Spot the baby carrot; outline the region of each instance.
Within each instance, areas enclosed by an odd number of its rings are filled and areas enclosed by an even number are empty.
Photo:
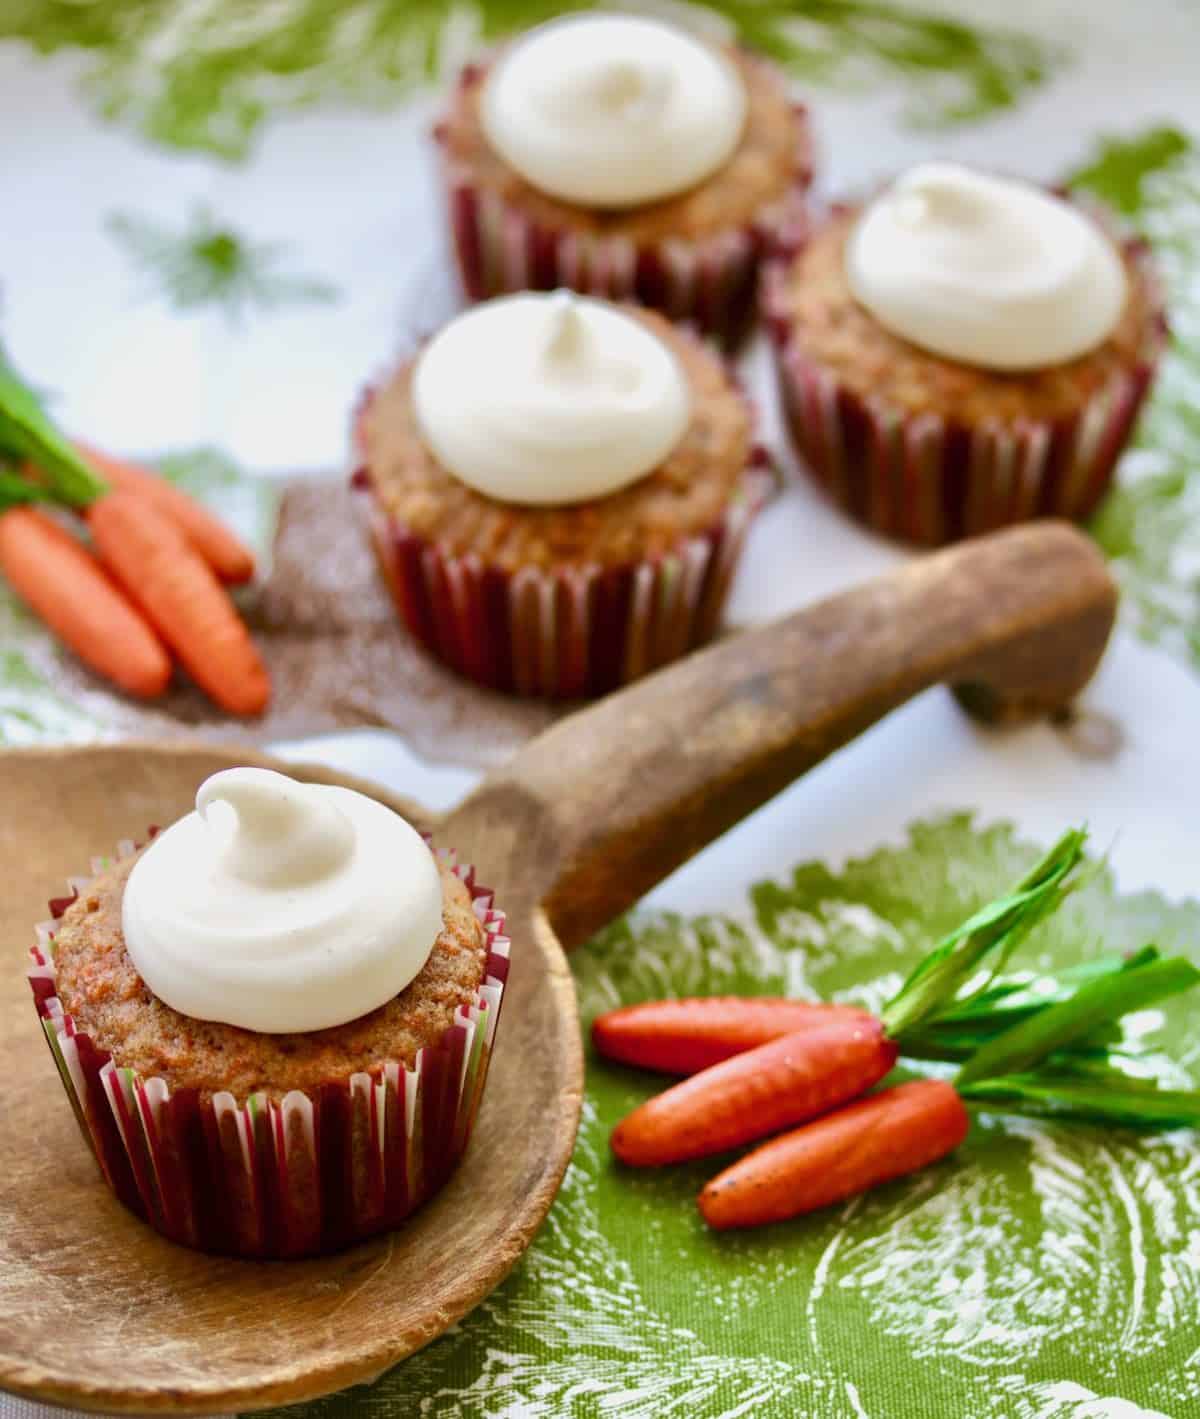
[[[14,590],[87,665],[129,693],[146,699],[163,693],[171,677],[171,661],[152,628],[82,544],[44,513],[23,505],[0,515],[0,570]]]
[[[876,1020],[867,1016],[854,1019],[837,1019],[782,1037],[701,1071],[641,1105],[615,1127],[610,1144],[620,1160],[634,1166],[657,1166],[720,1152],[818,1116],[860,1095],[886,1075],[897,1059],[897,1050]]]
[[[270,698],[270,679],[251,637],[228,596],[209,567],[170,520],[151,501],[129,491],[116,490],[94,501],[86,515],[99,556],[176,654],[197,684],[219,705],[236,715],[260,714]]]
[[[809,1028],[831,1019],[867,1019],[866,1013],[855,1007],[767,997],[746,998],[729,996],[662,1000],[619,1008],[597,1017],[591,1029],[596,1051],[606,1058],[642,1068],[678,1075],[689,1075],[786,1034]]]
[[[710,1181],[699,1195],[698,1206],[706,1222],[715,1229],[750,1227],[794,1217],[832,1204],[922,1168],[954,1150],[966,1136],[970,1119],[955,1089],[943,1080],[918,1080],[881,1091],[772,1140],[739,1159]]]
[[[147,468],[114,457],[77,441],[76,448],[103,476],[112,488],[136,493],[154,504],[157,509],[176,525],[188,541],[223,582],[235,584],[248,582],[254,574],[254,558],[252,552],[211,512],[181,489]]]

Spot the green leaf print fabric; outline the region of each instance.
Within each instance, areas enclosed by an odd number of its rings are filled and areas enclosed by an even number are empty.
[[[460,1326],[375,1385],[290,1411],[294,1419],[410,1414],[450,1419],[571,1415],[581,1419],[762,1416],[766,1419],[919,1419],[1074,1419],[1198,1413],[1200,1374],[1194,1319],[1200,1299],[1200,1168],[1191,1131],[1154,1135],[974,1112],[971,1135],[956,1155],[920,1175],[829,1211],[753,1233],[712,1235],[698,1217],[694,1196],[720,1161],[635,1173],[616,1166],[606,1146],[610,1127],[663,1081],[589,1056],[583,1127],[568,1178],[541,1234],[509,1280]],[[585,1024],[606,1008],[667,995],[773,992],[880,1007],[931,943],[1029,869],[1038,851],[1005,826],[979,830],[965,814],[914,824],[907,841],[832,870],[818,862],[803,863],[785,880],[759,882],[735,916],[636,913],[608,929],[572,959]],[[1154,892],[1121,896],[1103,874],[1031,936],[1024,955],[1030,967],[1060,967],[1095,951],[1155,943],[1200,961],[1200,905],[1172,905]],[[1132,1033],[1148,1069],[1179,1085],[1192,1082],[1200,1004],[1185,998],[1133,1017]]]
[[[350,5],[308,0],[254,7],[237,0],[206,0],[186,6],[175,0],[105,0],[105,4],[79,4],[74,0],[18,0],[0,8],[0,38],[22,39],[44,53],[78,50],[90,57],[83,71],[85,94],[105,117],[133,125],[155,143],[210,152],[226,159],[243,159],[269,115],[339,101],[382,109],[433,77],[473,39],[492,40],[529,27],[565,10],[587,8],[588,0],[473,0],[457,6],[439,0],[358,0]],[[886,0],[825,0],[800,5],[785,0],[708,0],[706,7],[735,28],[745,40],[810,82],[828,82],[878,70],[903,74],[911,91],[909,118],[931,127],[971,120],[1011,107],[1061,61],[1062,49],[1001,25],[972,26],[931,8],[899,5]]]
[[[1172,127],[1154,127],[1128,139],[1103,139],[1094,158],[1074,174],[1072,184],[1101,198],[1134,224],[1152,245],[1168,290],[1173,341],[1152,400],[1138,431],[1137,452],[1126,459],[1126,467],[1136,463],[1136,476],[1127,477],[1103,505],[1092,527],[1097,540],[1116,564],[1126,592],[1126,608],[1139,634],[1184,656],[1200,669],[1200,580],[1194,571],[1200,542],[1200,412],[1195,398],[1200,381],[1200,155],[1191,137]]]
[[[1061,829],[1088,816],[1123,834],[1112,855],[1122,878],[1171,890],[1123,890],[1102,874],[1029,942],[1044,967],[1151,942],[1200,962],[1195,724],[1200,718],[1200,13],[1196,0],[1052,0],[1015,7],[979,0],[710,0],[711,17],[786,66],[815,116],[822,196],[863,190],[912,161],[937,155],[1072,184],[1104,200],[1152,245],[1167,288],[1174,339],[1114,493],[1089,528],[1123,583],[1122,626],[1077,728],[1098,727],[1108,748],[1082,764],[1049,726],[993,737],[938,719],[955,759],[887,722],[888,752],[857,743],[843,757],[865,766],[842,795],[809,780],[808,836],[784,837],[764,868],[755,849],[716,847],[709,916],[640,909],[572,958],[584,1021],[617,1004],[672,995],[759,991],[882,1005],[929,944],[1020,875]],[[344,473],[347,419],[364,382],[455,306],[428,164],[428,83],[477,47],[578,4],[536,0],[0,0],[0,131],[34,136],[0,146],[6,220],[0,222],[0,335],[65,428],[115,452],[167,457],[161,464],[269,556],[280,486],[261,473]],[[504,1285],[458,1326],[376,1383],[287,1411],[295,1419],[1183,1419],[1200,1416],[1200,1157],[1193,1132],[1150,1134],[1023,1119],[978,1107],[964,1148],[925,1173],[823,1214],[751,1234],[710,1235],[699,1220],[694,1196],[721,1161],[636,1176],[614,1166],[606,1141],[613,1123],[662,1082],[589,1058],[582,1130],[567,1180],[537,1240]],[[779,496],[787,539],[752,543],[737,624],[759,621],[901,562],[905,554],[839,521],[800,478]],[[0,584],[0,746],[96,739],[115,733],[111,699],[64,676],[64,651]],[[1131,1020],[1143,1067],[1176,1086],[1200,1086],[1200,1003],[1183,997]],[[456,686],[453,714],[470,728],[489,707]],[[863,780],[895,775],[900,806],[892,811]],[[367,777],[387,777],[366,751],[347,765]],[[1165,703],[1185,728],[1171,739],[1155,713]],[[1126,852],[1154,856],[1164,859],[1126,876]],[[349,703],[356,723],[373,724],[374,705]],[[675,13],[678,0],[637,0]]]

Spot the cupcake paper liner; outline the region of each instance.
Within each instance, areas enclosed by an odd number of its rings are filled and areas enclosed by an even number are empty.
[[[688,322],[728,347],[744,336],[755,315],[759,267],[766,252],[791,243],[805,222],[806,192],[812,180],[813,156],[806,108],[795,103],[801,136],[795,156],[794,182],[784,196],[762,210],[752,222],[713,233],[702,239],[671,238],[653,242],[638,242],[628,236],[590,233],[541,223],[505,197],[476,183],[470,170],[443,151],[442,174],[450,237],[465,293],[472,302],[523,290],[551,290],[564,287],[611,300],[631,300],[658,310],[675,320]],[[467,69],[459,86],[477,76],[478,69]],[[445,128],[439,123],[433,133],[440,140]]]
[[[473,868],[457,864],[452,854],[437,850],[436,857],[467,885],[489,943],[484,979],[473,1004],[462,1006],[438,1044],[420,1051],[412,1068],[392,1060],[377,1074],[360,1072],[309,1091],[291,1090],[278,1102],[259,1092],[240,1102],[228,1091],[206,1096],[121,1067],[78,1028],[57,997],[53,946],[56,921],[92,878],[70,879],[71,894],[50,903],[53,920],[38,926],[29,978],[47,1041],[78,1120],[111,1189],[126,1206],[174,1241],[209,1252],[264,1258],[294,1257],[330,1251],[397,1225],[443,1185],[468,1145],[485,1083],[509,966],[509,941],[491,890],[476,883]],[[135,843],[122,842],[114,859],[93,861],[92,876],[135,851]]]
[[[547,570],[526,568],[513,573],[484,563],[476,554],[457,555],[409,529],[383,506],[365,469],[355,475],[379,566],[404,624],[429,652],[469,679],[495,689],[548,699],[601,695],[687,653],[714,636],[748,526],[776,483],[764,453],[759,449],[721,521],[706,533],[686,540],[672,554],[614,567],[594,565]]]
[[[972,423],[932,413],[913,414],[888,401],[885,389],[864,397],[841,382],[829,368],[808,356],[792,327],[784,296],[790,256],[770,259],[764,271],[763,308],[773,347],[784,415],[806,471],[849,515],[892,538],[923,545],[938,545],[1037,517],[1058,516],[1082,522],[1090,515],[1112,483],[1118,458],[1128,440],[1151,385],[1168,334],[1160,291],[1144,242],[1118,239],[1123,250],[1134,259],[1152,301],[1154,332],[1136,363],[1118,373],[1069,416],[1053,420],[988,418]]]

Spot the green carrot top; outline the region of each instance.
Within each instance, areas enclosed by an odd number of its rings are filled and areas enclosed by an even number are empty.
[[[988,904],[953,931],[920,962],[880,1015],[889,1034],[902,1044],[905,1035],[960,1010],[966,1001],[984,992],[1031,930],[1060,905],[1073,886],[1068,881],[1082,860],[1087,831],[1072,830],[1063,835],[1031,872],[1007,895]],[[963,993],[985,964],[989,973],[974,990]]]
[[[1145,1127],[1200,1124],[1200,1091],[1166,1089],[1131,1072],[1134,1062],[1122,1046],[1121,1018],[1200,984],[1200,970],[1185,958],[1163,958],[1155,946],[1146,946],[1128,956],[1105,956],[1052,974],[1019,978],[1000,974],[1024,939],[1093,874],[1081,870],[1086,832],[1069,831],[1012,891],[981,909],[932,949],[881,1012],[885,1027],[907,1057],[959,1062],[955,1085],[965,1098],[1007,1109]]]
[[[0,507],[16,502],[51,499],[77,506],[86,505],[106,491],[106,487],[53,423],[33,389],[21,378],[0,344],[0,459],[9,460],[19,468],[26,463],[35,464],[45,478],[45,484],[38,489],[15,472],[4,469],[0,485]]]

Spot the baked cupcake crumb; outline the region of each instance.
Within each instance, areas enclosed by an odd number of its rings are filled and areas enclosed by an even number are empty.
[[[484,977],[488,949],[465,883],[443,866],[440,873],[443,893],[443,929],[420,973],[399,995],[368,1015],[333,1028],[299,1034],[268,1034],[182,1015],[154,996],[142,981],[125,947],[120,921],[124,885],[137,859],[135,855],[122,861],[92,883],[87,894],[66,910],[56,930],[54,955],[58,998],[78,1029],[122,1066],[165,1081],[171,1089],[196,1089],[206,1095],[226,1090],[239,1100],[260,1092],[277,1101],[291,1089],[309,1091],[355,1072],[377,1073],[392,1059],[411,1067],[419,1050],[440,1040],[460,1006],[473,1003]]]

